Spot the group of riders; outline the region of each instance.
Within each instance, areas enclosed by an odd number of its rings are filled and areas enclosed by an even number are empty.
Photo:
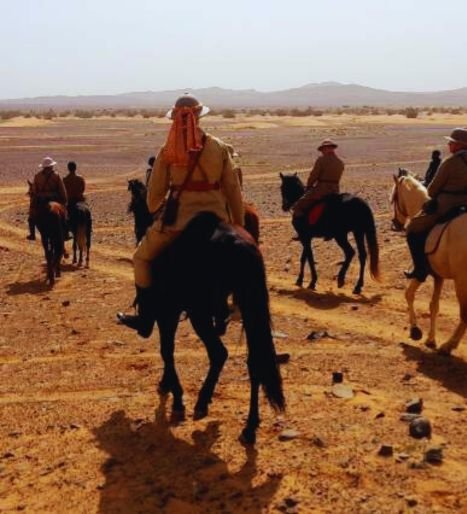
[[[210,111],[192,95],[186,94],[178,98],[167,114],[172,123],[165,143],[156,156],[150,158],[146,177],[147,187],[147,203],[150,213],[157,215],[133,255],[137,311],[136,315],[118,313],[119,322],[137,331],[140,336],[149,338],[154,326],[154,311],[151,305],[152,265],[155,258],[174,241],[193,217],[200,212],[208,210],[235,227],[244,227],[244,207],[241,188],[241,174],[234,164],[234,151],[232,146],[205,132],[199,125],[200,119]],[[467,204],[467,128],[457,128],[447,137],[450,156],[441,162],[439,150],[434,151],[425,179],[430,199],[406,227],[408,243],[414,266],[412,270],[405,272],[406,277],[424,281],[429,272],[425,251],[425,242],[430,229],[453,208]],[[336,154],[337,143],[327,138],[317,147],[321,154],[316,161],[308,177],[306,193],[293,206],[294,218],[305,219],[313,205],[328,195],[339,193],[339,184],[344,171],[344,163]],[[34,178],[33,197],[52,199],[70,207],[84,200],[85,184],[84,178],[77,174],[75,162],[68,163],[69,174],[62,180],[54,170],[55,162],[50,158],[45,158]],[[29,224],[30,232],[29,239],[34,239],[34,206],[32,202]]]

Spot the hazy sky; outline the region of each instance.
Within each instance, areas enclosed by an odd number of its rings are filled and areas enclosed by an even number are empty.
[[[440,90],[467,86],[467,0],[318,0],[164,0],[0,0],[0,98],[64,94],[90,94],[216,86],[239,89],[273,90],[299,86],[312,82],[332,81],[349,82],[395,90]]]

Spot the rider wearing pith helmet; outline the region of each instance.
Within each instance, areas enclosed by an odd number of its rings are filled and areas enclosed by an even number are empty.
[[[428,265],[425,253],[425,241],[430,230],[438,221],[452,209],[460,206],[467,205],[467,128],[455,128],[449,136],[445,136],[451,155],[442,162],[432,181],[427,188],[427,192],[431,199],[419,215],[413,218],[407,227],[407,240],[414,263],[413,271],[405,272],[406,278],[414,278],[423,283],[428,273]]]
[[[155,316],[151,303],[152,269],[153,260],[174,241],[192,218],[200,212],[207,211],[216,214],[221,220],[242,226],[244,221],[244,210],[240,186],[227,145],[219,139],[203,131],[199,125],[200,118],[209,112],[209,108],[201,104],[193,95],[185,94],[178,98],[166,115],[172,122],[166,142],[157,155],[148,184],[147,203],[150,214],[158,211],[169,193],[165,212],[147,230],[133,257],[137,294],[138,314],[134,316],[119,313],[117,316],[121,323],[137,331],[143,337],[149,337],[153,328]],[[167,206],[177,204],[170,217]]]

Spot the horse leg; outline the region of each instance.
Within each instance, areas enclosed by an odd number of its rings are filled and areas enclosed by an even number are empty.
[[[441,277],[435,276],[434,279],[434,284],[432,296],[430,303],[430,327],[428,336],[425,342],[425,346],[429,348],[436,348],[436,321],[439,310],[439,301],[444,281]]]
[[[178,378],[175,367],[174,356],[175,333],[178,325],[178,321],[180,313],[177,309],[169,313],[166,312],[164,316],[159,316],[157,321],[160,335],[160,350],[164,365],[164,369],[162,378],[158,386],[158,390],[160,394],[167,394],[171,392],[173,395],[173,400],[171,420],[174,422],[182,421],[185,417],[185,407],[183,403],[183,390]]]
[[[300,259],[300,267],[299,274],[296,281],[296,285],[300,287],[303,285],[304,274],[304,270],[307,258],[306,255],[306,243],[302,241],[302,251]]]
[[[340,269],[338,273],[337,280],[337,284],[339,288],[343,287],[345,283],[345,279],[347,271],[353,258],[355,254],[355,251],[350,244],[347,237],[347,234],[342,234],[335,238],[337,243],[344,252],[344,260]]]
[[[89,217],[86,229],[86,268],[89,268],[90,252],[91,245],[92,231],[92,219],[90,218]]]
[[[417,326],[416,315],[414,307],[415,294],[419,287],[420,287],[421,283],[415,279],[411,279],[407,287],[405,292],[405,296],[408,306],[409,315],[410,333],[410,338],[417,341],[421,339],[423,335],[421,329]]]
[[[250,402],[249,411],[246,424],[239,438],[239,439],[242,444],[251,445],[255,444],[256,440],[256,431],[260,424],[259,411],[259,382],[252,368],[250,361],[249,360],[248,366],[250,381]]]
[[[76,264],[77,260],[77,235],[74,231],[73,233],[73,243],[72,247],[73,251],[73,255],[72,264]]]
[[[465,333],[467,328],[467,291],[458,280],[455,282],[456,294],[458,299],[460,310],[460,321],[454,332],[448,341],[441,346],[439,350],[440,353],[446,355],[450,355],[451,352],[456,349]]]
[[[308,286],[308,290],[309,289],[315,290],[318,277],[316,269],[311,238],[308,242],[307,251],[307,257],[310,270],[311,274],[311,280]]]
[[[194,415],[194,420],[202,419],[208,415],[208,407],[212,400],[213,393],[221,372],[228,356],[227,350],[218,335],[209,315],[197,314],[190,313],[191,322],[194,329],[206,347],[209,359],[209,370],[198,395],[198,398],[195,406]]]
[[[361,294],[362,289],[364,284],[364,275],[367,256],[367,252],[365,247],[364,238],[364,234],[361,232],[354,232],[354,235],[357,247],[359,263],[360,263],[359,275],[358,280],[354,288],[353,293],[356,294]]]

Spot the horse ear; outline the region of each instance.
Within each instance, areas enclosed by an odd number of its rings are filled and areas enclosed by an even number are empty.
[[[32,183],[28,178],[27,181],[28,185],[32,187],[33,184]]]
[[[297,177],[298,176],[298,172],[294,172],[294,176]]]
[[[279,173],[281,179],[284,179],[284,176],[282,172]]]

